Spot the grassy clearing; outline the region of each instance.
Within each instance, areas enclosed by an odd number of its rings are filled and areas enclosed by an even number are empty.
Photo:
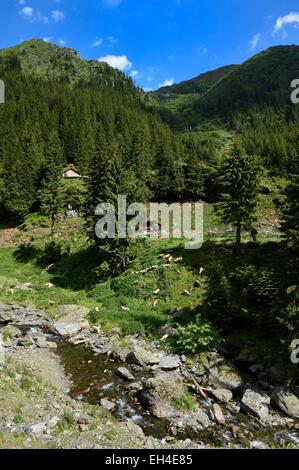
[[[231,246],[233,239],[233,234],[225,232],[218,222],[212,205],[204,204],[204,235],[206,242],[201,250],[193,251],[186,251],[181,241],[171,240],[147,241],[140,256],[125,273],[112,280],[102,282],[96,277],[97,256],[92,246],[88,243],[83,226],[83,221],[79,219],[65,221],[58,224],[56,238],[65,242],[69,247],[69,252],[63,256],[50,272],[45,271],[47,264],[43,258],[43,248],[49,240],[49,232],[48,228],[38,226],[40,220],[33,216],[27,222],[29,228],[22,231],[15,231],[13,248],[0,248],[0,301],[25,305],[31,304],[48,312],[50,316],[55,316],[59,305],[74,304],[85,306],[92,310],[92,320],[108,330],[113,326],[118,326],[125,332],[152,333],[161,325],[169,323],[169,313],[174,308],[184,309],[186,321],[192,320],[198,312],[205,288],[205,278],[199,274],[201,268],[207,269],[213,261],[218,260],[226,264],[231,262]],[[172,263],[170,267],[165,267],[168,261],[161,258],[162,253],[170,253],[174,259],[182,257],[182,262]],[[135,273],[156,265],[159,267],[144,275]],[[29,283],[34,286],[33,290],[22,290],[25,283]],[[26,249],[16,248],[22,243],[30,244]],[[194,287],[197,280],[201,280],[198,287]]]

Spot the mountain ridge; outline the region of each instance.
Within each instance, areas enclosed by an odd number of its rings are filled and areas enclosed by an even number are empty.
[[[80,83],[89,84],[97,83],[109,87],[116,87],[122,85],[137,91],[132,79],[124,74],[120,71],[113,68],[105,62],[101,62],[95,59],[89,60],[83,59],[78,52],[74,49],[62,47],[39,39],[32,39],[8,48],[0,49],[0,70],[16,70],[23,73],[41,77],[50,80],[56,80],[70,83],[72,85]]]

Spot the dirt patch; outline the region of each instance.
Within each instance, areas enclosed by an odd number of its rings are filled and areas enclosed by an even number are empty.
[[[34,370],[43,381],[44,382],[50,384],[59,390],[65,393],[69,391],[71,384],[70,380],[67,377],[58,355],[47,349],[28,349],[20,350],[16,351],[11,354],[13,360],[21,364]]]

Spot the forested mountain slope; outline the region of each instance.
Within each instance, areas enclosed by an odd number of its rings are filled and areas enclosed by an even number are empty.
[[[277,172],[291,171],[295,158],[299,151],[298,145],[299,137],[299,114],[298,107],[291,102],[291,83],[294,79],[299,78],[299,46],[278,46],[269,49],[253,57],[221,78],[215,83],[200,97],[192,97],[174,112],[162,108],[161,115],[173,128],[183,131],[201,129],[210,125],[223,127],[237,132],[242,135],[249,153],[256,153],[262,156],[266,166],[273,169]],[[159,103],[163,108],[163,101]]]

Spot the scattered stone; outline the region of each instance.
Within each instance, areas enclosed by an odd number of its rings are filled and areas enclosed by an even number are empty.
[[[216,387],[233,391],[238,389],[244,383],[238,372],[233,366],[227,365],[223,365],[225,366],[213,367],[209,370],[208,377],[208,383]]]
[[[159,365],[160,368],[166,371],[169,371],[177,369],[180,367],[181,363],[179,356],[165,356],[161,358]]]
[[[167,336],[169,337],[173,337],[177,335],[177,330],[174,328],[168,325],[163,325],[165,326],[160,326],[157,331],[157,335],[161,337]]]
[[[231,425],[231,427],[230,427],[234,438],[236,439],[237,438],[241,435],[242,435],[242,431],[241,428],[235,425]]]
[[[194,288],[199,288],[201,286],[201,282],[199,280],[195,280],[194,284]]]
[[[9,313],[3,309],[2,308],[1,303],[0,305],[0,324],[6,324],[12,321],[12,317],[10,313]]]
[[[145,381],[140,395],[140,399],[143,404],[149,411],[151,415],[159,419],[170,419],[176,411],[173,404],[173,399],[182,395],[185,391],[181,376],[175,372],[161,373],[156,375],[156,376]]]
[[[130,308],[128,307],[123,306],[122,305],[121,310],[125,312],[130,312]]]
[[[79,431],[83,433],[84,432],[88,431],[88,426],[85,424],[79,424]]]
[[[250,389],[247,389],[243,396],[241,403],[241,409],[250,414],[256,417],[265,423],[268,419],[269,415],[269,406],[271,401],[270,397],[265,394],[258,393]]]
[[[177,309],[173,310],[170,314],[170,319],[175,320],[181,320],[184,316],[184,311],[180,309]]]
[[[233,393],[229,390],[225,389],[217,389],[211,391],[212,395],[219,401],[226,404],[230,402],[231,401],[233,397]]]
[[[84,307],[73,305],[67,305],[58,307],[57,311],[61,314],[65,314],[65,316],[59,319],[53,323],[53,329],[55,333],[63,337],[70,337],[75,335],[79,333],[83,329],[88,327],[90,323],[86,320],[86,316],[89,314],[90,310]]]
[[[292,418],[298,418],[299,420],[299,400],[296,396],[285,390],[279,389],[277,389],[273,392],[272,399],[276,406],[288,416]]]
[[[152,365],[159,364],[160,360],[160,358],[155,354],[145,349],[141,346],[139,345],[134,346],[134,350],[129,353],[126,359],[126,363],[127,362],[130,364],[135,364],[143,367],[146,365]]]
[[[36,342],[37,347],[41,349],[46,349],[48,348],[48,344],[47,340],[43,337],[41,337],[37,339]]]
[[[161,291],[162,290],[158,289],[154,291],[154,295],[158,295]]]
[[[134,381],[135,379],[135,378],[128,369],[121,367],[117,369],[116,373],[121,377],[129,381]]]
[[[46,424],[44,423],[37,423],[39,424],[32,425],[29,430],[32,434],[38,435],[39,434],[43,434],[46,430]]]
[[[24,336],[26,337],[19,338],[18,341],[18,345],[26,348],[27,347],[31,347],[35,346],[35,341],[29,336]]]
[[[55,417],[51,418],[47,424],[47,427],[50,429],[52,429],[56,427],[59,421],[59,418],[57,416],[53,416]]]
[[[140,384],[142,383],[135,382],[133,383],[128,384],[126,388],[134,395],[138,394],[143,388],[144,387]]]
[[[186,296],[190,297],[191,295],[191,294],[188,290],[184,290],[183,294]]]
[[[222,409],[219,404],[213,404],[212,409],[214,420],[215,418],[216,423],[223,425],[225,424],[225,420]]]
[[[101,399],[100,403],[102,407],[106,410],[111,412],[112,411],[114,410],[116,406],[115,403],[114,403],[109,400],[105,398],[104,398],[102,399]]]
[[[22,331],[14,325],[10,324],[3,328],[2,333],[6,332],[8,333],[10,337],[14,338],[17,337],[21,337],[22,335]]]

